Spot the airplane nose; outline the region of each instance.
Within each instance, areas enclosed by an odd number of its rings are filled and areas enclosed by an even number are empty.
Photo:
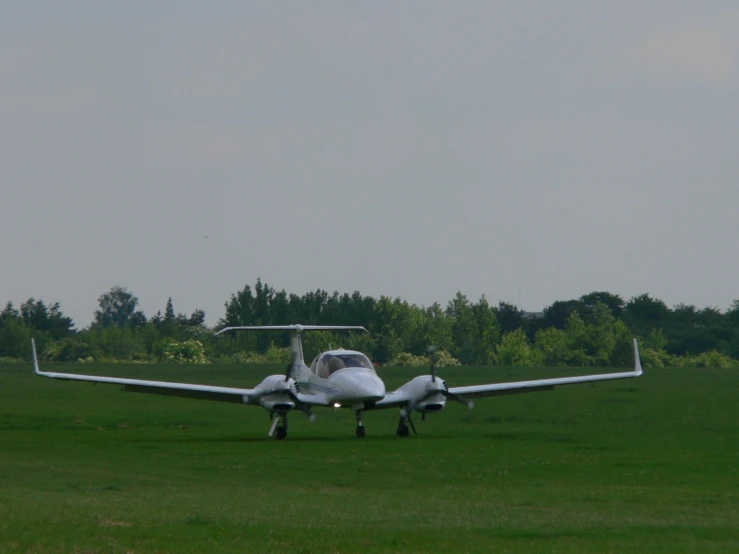
[[[374,373],[364,368],[347,368],[331,375],[329,379],[336,389],[343,391],[336,399],[341,402],[375,402],[380,400],[385,397],[385,386],[381,379]]]
[[[385,397],[385,390],[384,383],[378,378],[374,376],[368,376],[362,378],[362,383],[358,385],[355,394],[367,401],[378,401]]]

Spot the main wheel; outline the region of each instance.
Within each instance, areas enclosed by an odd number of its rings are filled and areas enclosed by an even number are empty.
[[[403,424],[398,427],[396,434],[400,437],[408,437],[409,435],[409,429],[407,425]]]
[[[356,435],[358,438],[362,438],[365,437],[366,432],[364,426],[357,426],[356,431]]]
[[[286,427],[282,426],[278,426],[276,430],[276,437],[278,440],[282,440],[286,438],[287,436],[287,431]]]

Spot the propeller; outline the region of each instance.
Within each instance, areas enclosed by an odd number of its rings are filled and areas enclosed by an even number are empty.
[[[430,371],[432,379],[432,382],[436,383],[436,345],[430,345],[427,349],[429,354],[430,362]]]
[[[448,391],[446,385],[442,380],[442,386],[438,387],[433,387],[432,390],[427,390],[425,394],[409,402],[405,407],[400,410],[401,418],[401,425],[405,420],[416,435],[418,434],[411,417],[413,410],[420,404],[430,397],[437,394],[441,393],[449,400],[453,400],[466,406],[471,410],[474,406],[474,402],[463,398]],[[430,345],[426,348],[429,355],[431,383],[436,384],[437,378],[436,374],[437,362],[436,351],[437,349],[435,345]],[[422,415],[422,419],[425,420],[425,411]]]
[[[471,410],[474,408],[474,402],[470,400],[467,400],[455,394],[451,393],[447,391],[442,392],[447,399],[456,401],[464,405]]]
[[[436,366],[437,362],[436,351],[437,349],[435,345],[430,345],[427,349],[430,360],[430,371],[432,379],[432,383],[436,381]],[[474,408],[474,401],[469,401],[445,390],[440,392],[448,399],[453,400],[467,406],[470,410]]]

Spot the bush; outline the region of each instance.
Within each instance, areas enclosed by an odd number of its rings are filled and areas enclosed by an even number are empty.
[[[407,352],[401,352],[385,365],[397,367],[430,367],[430,362],[427,356],[416,356]]]
[[[243,351],[237,352],[231,355],[219,356],[218,361],[224,363],[249,364],[277,364],[284,365],[290,363],[292,359],[292,353],[289,347],[280,348],[272,344],[265,353],[261,353],[250,351]]]
[[[50,344],[46,349],[41,356],[43,359],[51,361],[77,361],[83,359],[87,360],[94,358],[91,348],[87,343],[77,338],[67,338],[60,341]]]
[[[462,365],[460,361],[455,358],[446,350],[441,350],[437,352],[437,367],[456,367]]]
[[[404,367],[423,367],[430,368],[431,363],[429,357],[425,356],[417,356],[406,352],[402,352],[386,364],[387,366]],[[441,350],[436,353],[436,367],[455,367],[461,365],[460,361],[455,358],[446,350]]]
[[[678,362],[681,367],[701,368],[730,368],[737,367],[737,361],[715,350],[711,350],[692,357],[688,356],[682,357],[678,357]]]
[[[193,339],[185,341],[177,341],[170,339],[165,339],[154,344],[154,350],[159,360],[166,363],[193,364],[203,364],[208,363],[203,344],[200,341]]]
[[[267,362],[268,363],[272,363],[287,364],[291,362],[292,358],[292,352],[290,347],[282,347],[284,348],[277,347],[273,344],[271,344],[264,356]]]
[[[654,368],[661,368],[665,367],[665,361],[663,358],[664,351],[661,352],[650,348],[644,348],[640,350],[640,358],[643,368],[647,369]]]

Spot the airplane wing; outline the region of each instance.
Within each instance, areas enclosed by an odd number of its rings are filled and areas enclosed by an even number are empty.
[[[248,404],[259,402],[259,397],[253,389],[245,389],[193,384],[143,380],[122,378],[49,372],[43,372],[39,368],[35,346],[35,343],[32,338],[33,361],[35,374],[44,377],[62,380],[82,381],[96,383],[114,384],[123,385],[123,391],[155,394]]]
[[[448,392],[452,395],[464,398],[472,398],[513,394],[550,390],[557,386],[595,382],[639,377],[643,374],[640,359],[637,341],[634,337],[633,343],[635,362],[634,371],[626,372],[546,379],[526,381],[457,387],[450,387]]]
[[[549,390],[553,390],[556,386],[640,377],[643,373],[638,348],[637,340],[633,339],[635,362],[634,371],[614,373],[524,381],[455,387],[449,387],[445,395],[449,398],[471,404],[468,399],[483,397],[525,393]],[[385,398],[375,404],[375,409],[387,408],[401,405],[417,400],[409,395],[410,391],[401,387],[401,389],[388,393]]]

